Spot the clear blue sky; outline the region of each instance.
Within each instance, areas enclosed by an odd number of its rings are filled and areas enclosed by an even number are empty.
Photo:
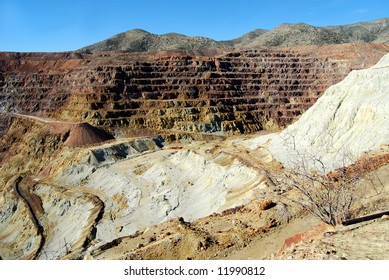
[[[187,35],[198,35],[220,40],[232,39],[257,28],[270,29],[282,23],[295,23],[302,22],[317,26],[348,24],[363,21],[369,21],[389,16],[389,0],[328,0],[324,1],[306,0],[289,1],[263,0],[186,0],[80,0],[0,0],[0,51],[66,51],[75,50],[108,38],[118,33],[137,28],[143,29],[153,33],[160,34],[175,32]]]

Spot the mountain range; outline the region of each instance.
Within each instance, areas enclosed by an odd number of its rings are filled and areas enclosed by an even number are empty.
[[[155,34],[139,29],[135,29],[124,32],[102,41],[80,49],[80,51],[89,51],[93,52],[122,50],[134,52],[142,52],[168,50],[195,50],[215,48],[267,46],[290,47],[304,45],[319,45],[349,43],[389,43],[389,18],[383,18],[377,20],[338,26],[331,26],[317,27],[303,23],[292,24],[286,23],[280,25],[270,30],[260,29],[256,29],[232,40],[217,41],[209,38],[198,36],[188,36],[176,33],[171,33],[160,35]]]

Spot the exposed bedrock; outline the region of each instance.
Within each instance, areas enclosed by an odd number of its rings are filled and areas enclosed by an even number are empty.
[[[363,173],[370,169],[366,162],[362,165],[356,164],[357,160],[366,158],[373,154],[387,153],[389,142],[389,93],[387,85],[389,80],[389,54],[387,54],[374,66],[367,69],[353,71],[342,81],[326,90],[320,98],[298,121],[284,129],[281,133],[255,137],[246,141],[245,145],[253,149],[259,146],[267,147],[277,161],[281,162],[286,168],[307,172],[307,170],[325,174],[336,169],[355,164],[349,168],[361,169]]]
[[[249,133],[265,129],[277,129],[294,121],[319,98],[326,88],[342,80],[351,70],[369,67],[376,63],[383,54],[389,51],[388,45],[344,45],[328,48],[328,46],[287,49],[262,48],[241,50],[198,52],[175,52],[143,53],[114,52],[100,53],[56,53],[52,54],[0,53],[0,112],[17,112],[56,118],[71,121],[86,121],[93,125],[124,129],[134,132],[141,130],[156,132],[202,132],[230,134]],[[7,123],[4,117],[0,129],[4,130]]]

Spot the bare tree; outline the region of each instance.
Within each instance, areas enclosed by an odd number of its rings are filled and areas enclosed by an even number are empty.
[[[331,225],[335,225],[350,217],[350,211],[356,198],[356,184],[360,178],[359,175],[353,176],[349,178],[344,172],[337,178],[319,174],[311,171],[290,170],[282,172],[282,182],[291,188],[299,191],[302,197],[296,199],[285,196],[285,197],[301,206],[309,212],[324,222]]]
[[[288,137],[288,150],[292,151],[288,169],[284,169],[276,173],[269,173],[269,177],[276,186],[296,190],[302,195],[292,198],[284,193],[283,196],[299,205],[316,217],[327,224],[335,226],[346,219],[350,218],[351,210],[355,202],[360,198],[356,188],[357,184],[366,174],[365,166],[359,165],[349,166],[349,162],[354,162],[349,153],[344,153],[339,156],[340,151],[334,151],[331,146],[323,147],[325,150],[320,153],[307,153],[297,149],[297,145],[293,136]],[[331,168],[327,166],[323,160],[323,156],[327,156],[331,153],[337,153],[336,158],[341,158],[341,167],[329,172]]]

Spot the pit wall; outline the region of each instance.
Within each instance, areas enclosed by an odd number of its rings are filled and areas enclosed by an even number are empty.
[[[94,125],[136,131],[144,130],[157,132],[194,133],[245,134],[264,130],[276,130],[293,122],[319,98],[326,88],[342,80],[353,69],[369,66],[358,62],[358,57],[345,59],[333,59],[311,52],[259,48],[259,49],[225,51],[207,56],[188,52],[169,52],[149,54],[114,52],[90,54],[8,54],[4,53],[0,55],[0,112],[20,112],[73,121],[86,121]],[[371,63],[376,63],[384,49],[374,53]]]

